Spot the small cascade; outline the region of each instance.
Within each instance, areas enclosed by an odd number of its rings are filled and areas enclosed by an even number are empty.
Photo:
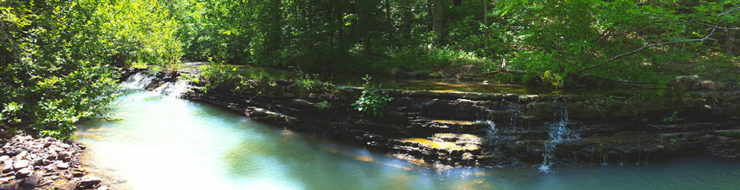
[[[580,139],[580,137],[574,130],[567,128],[568,122],[568,113],[567,108],[563,106],[559,110],[556,114],[560,115],[560,121],[558,122],[550,123],[548,127],[548,133],[549,137],[548,141],[544,145],[543,162],[538,169],[540,172],[544,172],[546,173],[550,172],[550,167],[552,166],[555,159],[555,154],[557,145],[561,143]]]
[[[149,76],[144,73],[144,72],[140,72],[131,76],[125,81],[120,84],[124,89],[145,89],[147,85],[151,83],[154,78],[154,76]]]
[[[509,104],[508,107],[511,111],[512,110],[509,120],[509,124],[511,128],[515,129],[517,125],[517,122],[519,117],[522,113],[521,105],[517,104]]]
[[[490,120],[485,120],[487,121],[479,121],[486,124],[490,127],[487,129],[486,139],[489,139],[490,142],[494,142],[498,139],[497,134],[496,124],[494,122]]]
[[[157,88],[153,91],[167,96],[178,98],[188,90],[188,82],[184,80],[178,80],[175,82],[168,82]]]
[[[129,77],[126,81],[119,83],[125,89],[151,90],[156,93],[162,94],[166,96],[178,98],[183,94],[188,91],[189,87],[188,85],[188,81],[184,80],[171,80],[164,78],[157,77],[157,75],[149,75],[143,72],[139,72]]]

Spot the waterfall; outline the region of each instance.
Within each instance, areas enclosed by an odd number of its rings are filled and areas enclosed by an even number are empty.
[[[154,78],[154,76],[149,76],[142,72],[140,72],[131,76],[125,81],[120,84],[124,89],[145,89],[145,87],[151,83]]]
[[[178,80],[175,82],[168,82],[157,88],[153,91],[167,96],[178,98],[188,90],[188,82],[184,80]]]
[[[131,76],[125,81],[120,84],[124,89],[130,89],[147,90],[147,87],[151,88],[152,85],[156,87],[153,91],[154,92],[165,95],[166,96],[178,98],[188,90],[188,81],[184,80],[178,80],[174,82],[166,82],[161,80],[157,78],[153,75],[148,75],[143,72],[139,72]]]
[[[493,142],[498,139],[497,136],[497,132],[496,125],[493,121],[489,120],[485,120],[487,121],[481,121],[479,122],[484,123],[488,125],[489,125],[486,136],[488,140],[489,138],[491,142]]]
[[[513,128],[511,129],[516,129],[517,123],[519,116],[522,112],[521,107],[521,105],[517,104],[510,104],[509,103],[508,108],[512,110],[509,120],[509,125]]]
[[[559,110],[556,114],[560,115],[560,121],[558,122],[550,123],[548,127],[548,133],[549,137],[548,141],[544,144],[543,161],[539,168],[538,168],[540,172],[550,172],[550,167],[552,166],[555,159],[555,153],[557,145],[561,143],[579,139],[580,138],[574,130],[567,128],[568,122],[568,113],[567,108],[563,104]]]

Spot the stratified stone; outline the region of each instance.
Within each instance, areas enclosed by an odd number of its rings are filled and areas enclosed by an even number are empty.
[[[3,166],[2,172],[6,173],[12,171],[13,171],[13,161],[11,160],[6,160],[4,163],[4,168]]]
[[[69,164],[64,162],[61,162],[56,164],[57,168],[61,169],[65,169],[69,168]]]
[[[14,157],[16,157],[16,159],[26,159],[28,157],[29,153],[27,151],[23,151]]]
[[[29,176],[32,172],[31,168],[23,168],[19,170],[16,174],[16,178],[23,178]]]
[[[101,183],[102,179],[98,177],[90,176],[86,176],[88,177],[84,177],[80,182],[79,186],[84,187],[92,187]]]
[[[75,177],[81,177],[85,175],[84,171],[80,170],[76,170],[72,172],[74,178]]]
[[[13,168],[16,170],[18,170],[28,167],[30,163],[29,162],[28,160],[19,160],[13,163]]]

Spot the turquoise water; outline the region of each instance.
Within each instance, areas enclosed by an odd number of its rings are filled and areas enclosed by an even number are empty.
[[[110,113],[122,119],[117,121],[92,120],[79,123],[79,141],[87,145],[85,160],[96,169],[121,180],[115,187],[127,189],[560,189],[564,190],[587,189],[740,189],[740,163],[714,160],[702,158],[684,159],[640,166],[595,166],[572,168],[553,168],[554,172],[547,174],[539,173],[533,168],[507,169],[492,169],[474,168],[437,171],[424,168],[355,147],[298,134],[289,131],[255,122],[236,114],[208,105],[181,100],[146,91],[130,91],[118,99]]]

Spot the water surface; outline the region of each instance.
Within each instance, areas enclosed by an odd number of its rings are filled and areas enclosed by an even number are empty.
[[[406,162],[367,151],[361,148],[301,135],[276,127],[264,125],[212,106],[182,100],[149,92],[135,90],[126,92],[112,107],[111,113],[123,119],[118,121],[92,120],[81,123],[78,130],[79,140],[88,146],[85,157],[95,170],[102,171],[123,180],[115,186],[120,188],[143,189],[557,189],[568,190],[585,189],[740,189],[740,163],[699,158],[685,159],[639,166],[594,166],[563,169],[554,165],[552,174],[537,173],[535,168],[501,169],[467,168],[444,171],[437,171],[415,166]]]

